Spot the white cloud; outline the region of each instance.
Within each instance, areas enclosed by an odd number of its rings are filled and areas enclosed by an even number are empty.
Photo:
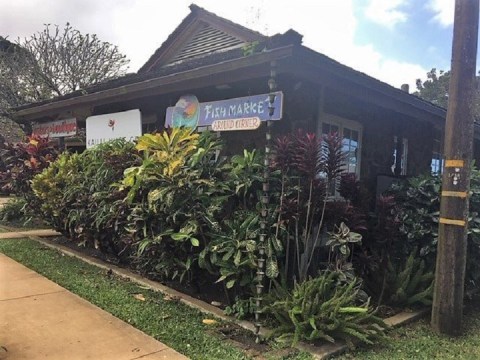
[[[433,21],[437,22],[441,25],[445,27],[452,25],[454,20],[454,0],[429,0],[426,5],[427,9],[433,12]]]
[[[353,0],[327,0],[317,1],[313,0],[301,1],[301,5],[296,11],[290,0],[277,0],[275,7],[269,7],[262,0],[255,2],[246,1],[242,13],[241,8],[231,7],[224,9],[215,10],[215,5],[210,8],[205,6],[220,15],[261,32],[268,30],[268,34],[282,33],[291,28],[304,35],[303,44],[344,64],[399,88],[403,83],[408,83],[413,91],[415,84],[415,80],[425,76],[427,70],[416,64],[398,61],[379,52],[373,45],[359,45],[355,43],[356,30],[359,24],[355,14]],[[259,15],[257,11],[251,11],[252,4],[257,4],[252,8],[260,10]]]
[[[396,25],[407,21],[408,17],[407,13],[403,10],[401,8],[405,6],[408,1],[404,0],[370,0],[365,10],[366,17],[375,22],[388,28],[392,29]]]
[[[383,55],[371,45],[360,46],[352,45],[345,49],[343,53],[337,53],[336,59],[342,63],[368,75],[387,83],[398,88],[403,84],[409,84],[411,92],[415,90],[415,83],[416,79],[425,77],[427,70],[418,64],[400,61]]]
[[[426,74],[428,70],[417,64],[408,63],[404,62],[400,62],[392,59],[388,59],[383,61],[374,72],[376,73],[376,77],[379,78],[388,79],[388,83],[398,88],[404,83],[408,84],[411,92],[416,91],[416,80],[421,78],[425,78]]]

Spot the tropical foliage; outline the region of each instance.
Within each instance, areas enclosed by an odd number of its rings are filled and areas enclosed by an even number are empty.
[[[34,136],[28,138],[26,142],[22,142],[15,144],[3,144],[0,150],[0,157],[3,170],[1,174],[4,192],[8,192],[25,198],[31,201],[35,200],[32,193],[30,183],[34,176],[40,173],[52,163],[56,158],[58,153],[56,149],[50,144],[48,139]]]
[[[265,312],[274,316],[280,325],[274,329],[272,336],[278,336],[279,341],[285,341],[294,344],[301,340],[311,341],[321,339],[334,343],[336,339],[344,339],[350,347],[354,347],[354,342],[359,341],[370,344],[374,341],[383,338],[386,326],[381,319],[377,317],[370,311],[368,302],[359,302],[358,298],[359,292],[359,285],[356,281],[346,284],[338,285],[338,273],[327,271],[314,278],[295,285],[293,291],[287,291],[280,287],[279,299],[266,307]]]
[[[426,263],[427,268],[433,269],[436,257],[436,247],[438,239],[438,222],[440,203],[441,178],[436,176],[422,176],[410,179],[406,182],[394,185],[391,190],[391,194],[397,203],[398,211],[397,215],[400,220],[398,239],[393,245],[392,251],[403,259],[418,247],[420,256]],[[478,216],[480,209],[480,171],[472,168],[471,177],[471,186],[469,202],[470,210],[468,229],[469,229],[468,238],[466,284],[469,290],[478,289],[480,284],[480,265],[478,260],[480,256],[480,220]]]
[[[56,229],[81,244],[90,244],[107,253],[119,255],[125,251],[125,247],[131,242],[125,228],[127,219],[124,202],[125,195],[113,184],[121,178],[126,168],[139,162],[139,158],[134,149],[134,145],[121,139],[99,145],[81,154],[62,153],[57,161],[36,177],[32,183],[32,189],[41,201],[40,207],[46,220]]]
[[[264,155],[257,150],[243,152],[226,159],[222,155],[223,144],[217,136],[208,132],[195,133],[188,129],[177,128],[159,133],[142,135],[134,144],[119,140],[103,144],[79,154],[63,154],[32,179],[31,188],[41,205],[41,211],[48,222],[80,245],[95,247],[110,257],[156,279],[185,282],[200,289],[207,283],[224,293],[227,313],[242,317],[251,315],[254,309],[255,286],[259,261],[257,245],[262,213],[259,205],[263,191]],[[374,305],[403,306],[428,305],[430,301],[436,245],[440,179],[431,177],[415,178],[393,186],[389,192],[378,199],[375,213],[370,208],[371,199],[353,174],[345,174],[341,139],[334,133],[319,139],[315,134],[299,131],[276,138],[270,173],[265,269],[265,310],[275,321],[275,334],[288,342],[343,339],[352,345],[357,341],[369,343],[383,336],[385,325],[372,312],[370,297]],[[469,245],[470,259],[477,259],[480,254],[479,233],[475,210],[480,208],[480,175],[475,170],[472,187]],[[480,272],[476,261],[468,260],[469,285],[478,287]]]

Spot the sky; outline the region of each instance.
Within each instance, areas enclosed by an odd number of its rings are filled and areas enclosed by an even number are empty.
[[[303,44],[353,68],[397,87],[407,82],[414,91],[416,78],[426,79],[426,72],[433,68],[448,70],[450,66],[453,26],[454,0],[247,0],[25,0],[0,0],[0,36],[6,37],[11,41],[29,36],[43,29],[44,24],[56,24],[63,26],[68,22],[83,33],[95,33],[102,40],[116,45],[131,60],[129,72],[136,72],[190,12],[188,7],[192,2],[218,15],[267,35],[282,33],[291,28],[304,35]]]

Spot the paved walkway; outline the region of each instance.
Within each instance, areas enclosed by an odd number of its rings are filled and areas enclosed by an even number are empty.
[[[132,360],[136,359],[149,360],[182,360],[187,358],[154,339],[40,275],[0,253],[0,360],[35,360],[39,359],[60,360]]]
[[[8,197],[0,196],[0,207],[7,203],[8,202],[14,198],[12,197]]]
[[[0,233],[0,239],[4,239],[23,238],[31,236],[48,237],[55,236],[59,236],[62,234],[60,233],[50,229],[34,229],[32,230],[25,230],[12,232],[8,232]]]

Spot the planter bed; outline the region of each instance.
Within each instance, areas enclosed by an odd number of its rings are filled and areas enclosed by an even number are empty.
[[[46,246],[59,251],[66,255],[78,258],[88,263],[112,272],[116,275],[130,280],[155,291],[158,291],[186,305],[199,310],[231,324],[219,329],[221,333],[252,353],[260,353],[266,348],[255,343],[253,334],[249,335],[240,329],[253,332],[255,328],[252,322],[244,320],[239,320],[233,317],[225,315],[222,309],[203,300],[210,300],[211,296],[196,297],[194,291],[186,286],[178,287],[178,283],[170,282],[165,284],[145,278],[141,275],[123,267],[114,260],[109,258],[99,251],[92,248],[79,247],[74,243],[63,237],[52,238],[48,240],[33,236],[29,238],[39,242]],[[310,353],[317,359],[325,359],[349,351],[347,346],[342,340],[334,344],[322,342],[313,344],[301,343],[297,345],[297,349]],[[429,314],[430,308],[416,311],[402,311],[384,319],[385,323],[394,328],[419,319]],[[268,336],[270,331],[265,327],[261,329],[261,336]],[[177,285],[177,289],[171,287],[172,284]]]

